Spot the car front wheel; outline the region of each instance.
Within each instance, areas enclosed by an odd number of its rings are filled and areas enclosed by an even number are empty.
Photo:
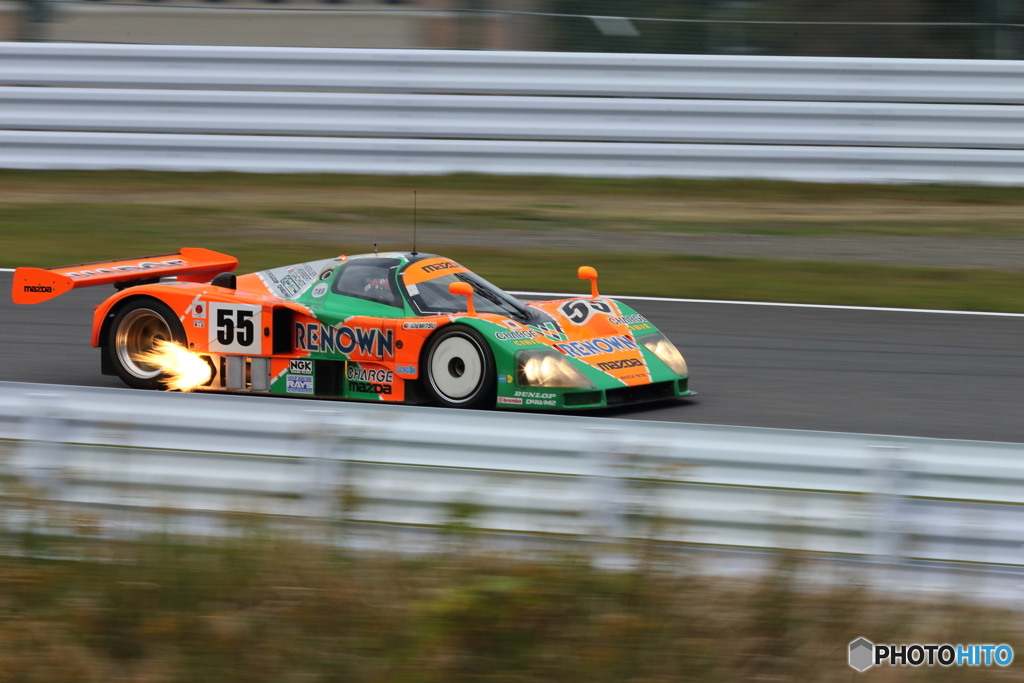
[[[481,408],[493,407],[496,399],[496,380],[493,356],[484,339],[478,332],[468,326],[455,324],[445,328],[432,337],[425,350],[423,358],[426,391],[437,406],[448,407]]]

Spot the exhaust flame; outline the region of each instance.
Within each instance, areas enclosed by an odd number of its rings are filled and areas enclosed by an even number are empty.
[[[144,363],[158,367],[167,375],[160,380],[166,385],[168,390],[176,390],[184,392],[190,392],[209,381],[212,376],[211,367],[205,360],[176,343],[157,339],[152,350],[144,353],[133,355],[135,362]]]

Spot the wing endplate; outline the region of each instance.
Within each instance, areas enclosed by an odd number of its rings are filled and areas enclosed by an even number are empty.
[[[12,300],[19,304],[35,304],[57,297],[72,289],[163,277],[177,276],[190,281],[205,281],[203,275],[213,276],[220,273],[234,270],[238,264],[237,258],[202,248],[182,248],[178,253],[115,261],[90,263],[47,269],[26,267],[16,269],[12,287]]]

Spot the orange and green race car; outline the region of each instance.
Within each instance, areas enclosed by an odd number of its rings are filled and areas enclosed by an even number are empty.
[[[237,259],[205,249],[186,248],[175,254],[49,269],[19,268],[14,274],[13,300],[23,304],[37,304],[79,287],[113,284],[119,291],[95,309],[91,344],[102,349],[102,369],[134,388],[195,390],[380,401],[457,407],[519,409],[586,409],[689,396],[687,364],[672,342],[650,322],[624,304],[598,296],[596,271],[580,267],[579,276],[592,282],[590,297],[523,303],[449,258],[413,252],[342,256],[236,276]]]

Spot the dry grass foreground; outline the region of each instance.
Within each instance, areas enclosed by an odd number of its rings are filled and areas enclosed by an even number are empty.
[[[251,532],[239,539],[212,544],[165,537],[133,542],[101,542],[59,550],[78,561],[34,559],[54,552],[38,537],[26,536],[0,560],[0,683],[35,683],[335,681],[349,683],[535,683],[676,683],[680,681],[807,683],[848,682],[864,675],[875,681],[1019,681],[1018,662],[1008,667],[880,667],[859,675],[847,666],[847,643],[863,635],[877,643],[1007,643],[1021,653],[1021,615],[1007,610],[872,595],[855,586],[839,586],[824,592],[803,588],[795,565],[785,559],[774,573],[757,581],[723,580],[689,573],[679,565],[647,563],[632,571],[600,571],[582,556],[512,557],[475,550],[470,536],[453,537],[447,551],[413,558],[370,554],[348,556],[317,546]]]

